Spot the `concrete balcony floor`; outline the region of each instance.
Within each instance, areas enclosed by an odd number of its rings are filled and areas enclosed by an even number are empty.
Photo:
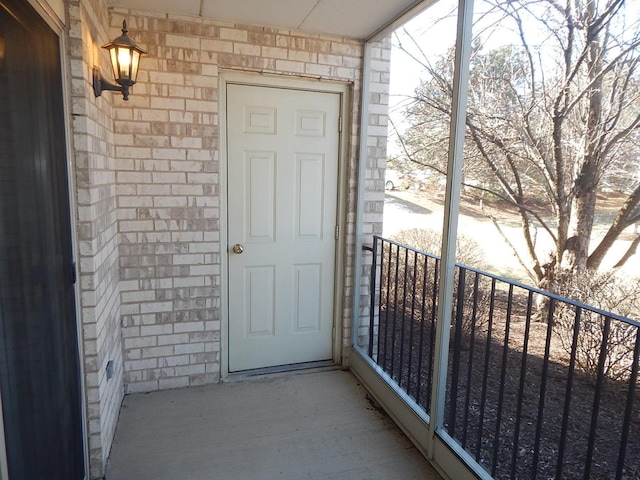
[[[295,480],[306,479],[327,480],[440,479],[437,473],[390,419],[380,410],[351,373],[335,369],[304,371],[250,378],[223,384],[127,396],[123,404],[106,474],[106,480]]]

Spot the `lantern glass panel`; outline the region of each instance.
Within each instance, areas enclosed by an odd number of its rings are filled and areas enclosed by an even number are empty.
[[[131,80],[131,66],[132,62],[131,57],[132,57],[130,49],[123,47],[118,47],[118,61],[120,73],[119,78],[123,80]]]
[[[111,64],[113,72],[114,78],[116,82],[119,77],[118,66],[117,51],[117,47],[113,47],[109,49]]]
[[[138,50],[132,50],[131,65],[131,79],[134,83],[137,82],[138,71],[140,58],[141,54]]]

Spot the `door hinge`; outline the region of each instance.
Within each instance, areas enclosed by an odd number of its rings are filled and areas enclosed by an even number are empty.
[[[336,225],[335,228],[335,240],[338,240],[339,238],[339,225]]]
[[[341,133],[343,128],[343,118],[341,115],[339,118],[339,126],[338,130],[340,134]]]
[[[73,262],[71,264],[71,282],[72,284],[76,284],[77,280],[77,273],[76,264],[77,263]]]
[[[336,338],[336,328],[337,327],[333,326],[332,331],[332,340],[335,340]]]

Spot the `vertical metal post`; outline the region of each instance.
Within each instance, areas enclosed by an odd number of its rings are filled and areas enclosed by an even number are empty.
[[[369,346],[368,355],[372,360],[374,357],[374,343],[375,321],[376,304],[377,274],[378,263],[377,261],[379,237],[374,237],[372,251],[372,260],[370,280],[370,288],[369,337]],[[378,345],[379,345],[380,331],[380,327],[379,329],[380,322],[378,322],[378,330],[377,334],[378,340]],[[376,358],[379,351],[379,347],[376,352]]]
[[[438,316],[435,352],[435,361],[431,410],[430,435],[431,439],[435,438],[436,431],[443,427],[447,372],[448,355],[454,283],[455,254],[460,198],[466,116],[471,49],[473,14],[473,0],[459,0],[453,88],[452,114],[450,128],[449,155],[448,159],[442,253],[442,266],[439,279]],[[432,459],[434,452],[434,442],[430,440],[428,454]]]

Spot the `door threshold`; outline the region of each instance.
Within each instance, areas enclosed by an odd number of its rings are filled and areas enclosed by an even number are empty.
[[[326,360],[322,361],[308,362],[253,369],[235,372],[230,372],[224,381],[225,383],[248,379],[256,377],[260,377],[284,374],[307,373],[337,369],[341,367],[331,360]]]

